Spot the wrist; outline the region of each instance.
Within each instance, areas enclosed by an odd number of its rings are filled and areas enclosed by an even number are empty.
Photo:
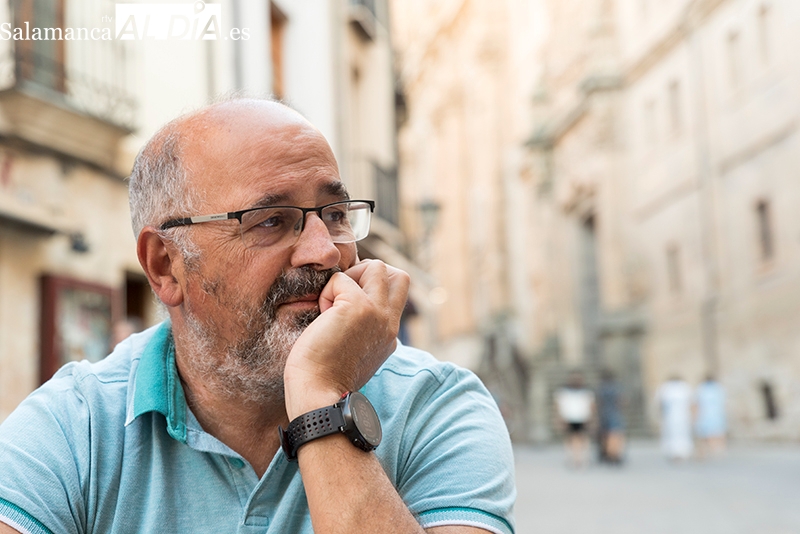
[[[317,409],[333,405],[340,400],[345,391],[340,391],[334,388],[309,387],[291,388],[297,392],[290,391],[288,387],[286,389],[286,411],[289,422],[304,414]]]

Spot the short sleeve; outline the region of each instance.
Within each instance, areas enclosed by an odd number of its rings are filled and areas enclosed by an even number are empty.
[[[29,396],[0,426],[0,519],[22,532],[39,533],[82,533],[85,516],[83,492],[87,471],[84,467],[89,457],[89,422],[88,411],[82,398],[72,386],[72,376],[52,380]]]
[[[404,431],[405,446],[397,475],[398,491],[424,528],[445,525],[466,525],[478,527],[497,533],[508,534],[513,532],[513,504],[516,497],[513,454],[507,429],[494,400],[480,381],[471,371],[451,366],[450,371],[426,389],[421,389],[413,399]]]

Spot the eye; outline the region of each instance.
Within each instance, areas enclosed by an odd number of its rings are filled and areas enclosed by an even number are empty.
[[[344,206],[340,207],[332,207],[328,208],[325,212],[324,218],[326,222],[337,223],[341,223],[346,221],[348,217],[347,210]]]
[[[246,232],[252,231],[263,232],[280,232],[292,227],[297,217],[292,215],[291,210],[281,209],[261,209],[246,213],[242,220],[242,230]]]
[[[278,227],[284,224],[283,218],[279,215],[274,215],[264,220],[257,224],[257,226],[267,228],[271,228]]]

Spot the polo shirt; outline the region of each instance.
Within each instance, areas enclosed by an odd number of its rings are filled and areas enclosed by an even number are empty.
[[[202,429],[187,405],[176,367],[170,324],[166,322],[125,340],[104,361],[70,363],[30,396],[0,425],[0,520],[25,533],[123,533],[128,532],[257,533],[313,533],[308,506],[297,463],[288,462],[280,449],[260,480],[245,459]],[[371,400],[382,422],[384,437],[375,454],[398,492],[422,526],[469,525],[504,534],[513,534],[512,510],[515,497],[512,450],[505,425],[491,396],[473,373],[452,364],[440,362],[427,353],[400,345],[361,391]]]

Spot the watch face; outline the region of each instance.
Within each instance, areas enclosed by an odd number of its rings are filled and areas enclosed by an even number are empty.
[[[354,422],[358,430],[369,444],[375,447],[380,443],[382,435],[381,425],[378,417],[373,407],[366,397],[354,391],[350,398],[350,408]]]

